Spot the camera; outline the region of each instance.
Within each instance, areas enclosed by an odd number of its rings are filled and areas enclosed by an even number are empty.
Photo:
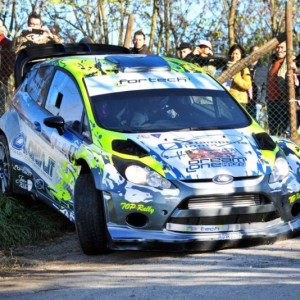
[[[41,35],[45,32],[41,29],[34,29],[33,27],[32,32],[32,33],[40,35]]]

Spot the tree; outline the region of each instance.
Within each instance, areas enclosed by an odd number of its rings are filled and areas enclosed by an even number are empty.
[[[125,29],[129,14],[134,16],[133,31],[142,29],[149,39],[149,47],[153,53],[162,54],[176,55],[176,46],[182,42],[196,43],[200,39],[209,39],[218,53],[227,53],[230,45],[235,42],[242,44],[247,49],[253,43],[262,45],[267,41],[271,39],[284,29],[284,14],[286,0],[260,0],[256,1],[218,0],[143,0],[139,1],[125,0],[27,0],[20,1],[12,0],[1,0],[0,5],[0,12],[10,35],[13,39],[26,25],[28,15],[33,9],[41,14],[44,21],[48,27],[58,33],[65,42],[74,42],[86,36],[95,42],[102,43],[123,44],[126,33]],[[296,0],[293,9],[293,19],[297,21],[300,17],[300,0]],[[296,22],[294,28],[295,33],[300,32],[300,24]],[[297,34],[295,40],[296,49],[299,49],[299,39]]]
[[[230,6],[228,20],[228,35],[229,45],[230,47],[234,44],[236,43],[235,34],[235,20],[236,12],[237,0],[232,0]]]
[[[157,26],[157,20],[159,8],[158,4],[158,0],[153,0],[153,9],[151,21],[150,37],[149,44],[149,48],[150,52],[153,52],[155,37],[156,30]]]

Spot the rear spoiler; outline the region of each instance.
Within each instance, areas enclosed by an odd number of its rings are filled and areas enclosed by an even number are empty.
[[[26,74],[35,63],[45,59],[51,58],[68,56],[77,55],[84,55],[107,54],[129,54],[130,50],[127,48],[121,46],[102,44],[71,43],[73,44],[41,44],[33,46],[27,47],[19,51],[16,58],[14,70],[14,74],[15,88],[17,88],[22,82]]]

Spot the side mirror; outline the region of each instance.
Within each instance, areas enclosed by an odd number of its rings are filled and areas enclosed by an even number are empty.
[[[64,119],[60,116],[54,116],[46,118],[43,121],[45,125],[51,128],[56,128],[59,134],[59,135],[63,135],[64,131],[65,131],[64,128],[65,123]]]

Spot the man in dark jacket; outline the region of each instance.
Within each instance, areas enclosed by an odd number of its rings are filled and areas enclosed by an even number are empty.
[[[268,70],[266,66],[260,61],[262,60],[258,60],[254,62],[249,67],[250,72],[252,81],[252,88],[248,91],[249,95],[249,102],[247,105],[247,110],[251,115],[254,118],[264,127],[266,127],[267,118],[266,113],[266,92],[267,84]],[[250,53],[253,53],[260,48],[257,46],[252,46],[250,49]]]
[[[191,53],[192,53],[193,49],[193,47],[191,43],[183,42],[177,47],[178,53],[179,51],[180,57],[181,59],[185,60],[186,57]]]
[[[150,54],[150,52],[147,47],[145,43],[146,37],[145,39],[145,35],[141,30],[134,32],[133,41],[134,47],[130,49],[130,52],[134,54]]]

